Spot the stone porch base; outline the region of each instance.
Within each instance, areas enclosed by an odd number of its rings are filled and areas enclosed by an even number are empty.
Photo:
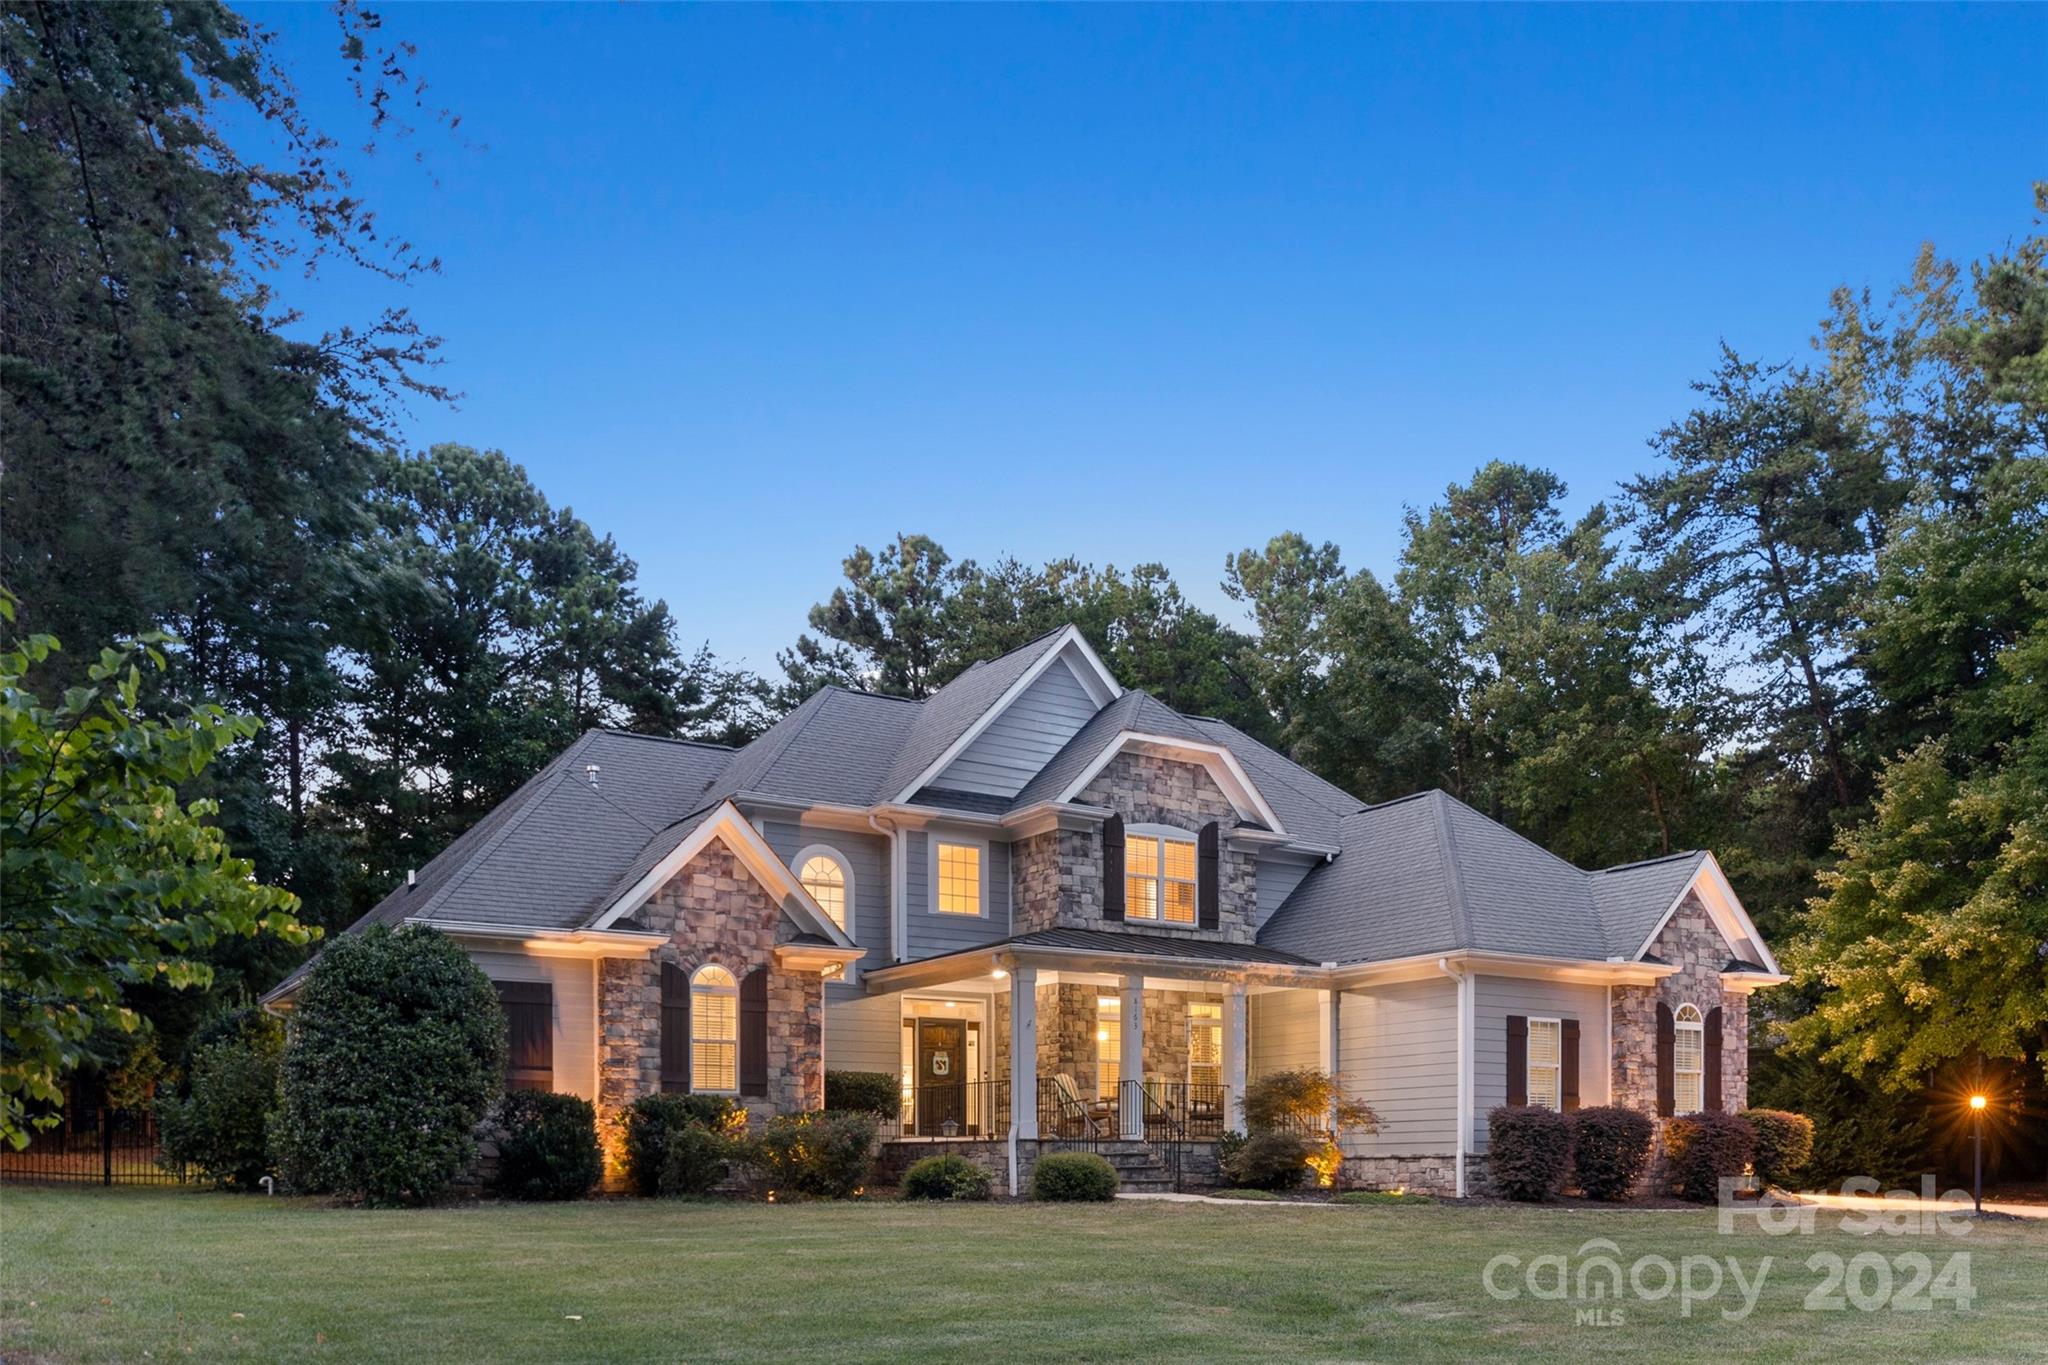
[[[1373,1190],[1402,1190],[1441,1197],[1454,1197],[1456,1193],[1456,1157],[1454,1153],[1347,1156],[1342,1170],[1346,1187]],[[1469,1153],[1466,1158],[1467,1195],[1483,1195],[1489,1192],[1486,1157]]]

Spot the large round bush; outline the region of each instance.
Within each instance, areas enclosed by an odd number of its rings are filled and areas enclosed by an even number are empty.
[[[474,1129],[502,1091],[506,1054],[506,1024],[492,984],[455,943],[433,929],[376,927],[334,940],[314,963],[294,1005],[282,1067],[282,1104],[277,1127],[278,1155],[285,1175],[294,1187],[380,1204],[419,1203],[437,1198],[475,1159]]]
[[[1745,1119],[1727,1113],[1700,1112],[1672,1118],[1665,1131],[1667,1177],[1674,1193],[1687,1200],[1709,1204],[1718,1200],[1720,1180],[1742,1176],[1754,1150],[1754,1130]]]
[[[657,1183],[657,1193],[666,1196],[697,1196],[710,1193],[727,1179],[734,1156],[742,1152],[742,1147],[724,1128],[689,1123],[669,1131]]]
[[[1488,1176],[1495,1190],[1509,1199],[1539,1201],[1551,1198],[1559,1191],[1569,1168],[1571,1156],[1571,1125],[1565,1115],[1539,1106],[1499,1106],[1489,1112]]]
[[[571,1200],[585,1197],[602,1176],[602,1155],[596,1132],[594,1108],[589,1101],[575,1095],[524,1090],[506,1095],[497,1114],[501,1131],[496,1187],[504,1196],[526,1200]]]
[[[991,1198],[993,1181],[988,1171],[956,1153],[924,1157],[911,1165],[902,1179],[900,1191],[904,1199],[982,1201]]]
[[[1804,1115],[1782,1110],[1752,1109],[1744,1111],[1738,1116],[1750,1124],[1754,1135],[1752,1170],[1763,1187],[1786,1187],[1812,1156],[1815,1129],[1812,1120]]]
[[[285,1036],[279,1021],[257,1009],[235,1010],[201,1026],[187,1051],[181,1083],[158,1100],[157,1110],[164,1165],[189,1168],[203,1178],[223,1187],[252,1189],[273,1170],[269,1130],[278,1106],[280,1060]]]
[[[635,1192],[646,1197],[662,1193],[702,1193],[702,1189],[690,1188],[697,1180],[685,1170],[675,1176],[684,1188],[668,1189],[663,1186],[671,1147],[679,1135],[692,1128],[706,1130],[720,1138],[720,1148],[729,1157],[730,1139],[745,1126],[745,1110],[728,1096],[659,1093],[642,1097],[627,1109],[624,1120],[624,1163],[628,1183]],[[713,1147],[703,1143],[693,1143],[691,1160],[708,1157]],[[723,1178],[722,1156],[719,1172],[701,1187],[706,1190]]]
[[[1571,1115],[1572,1162],[1578,1187],[1586,1197],[1599,1200],[1612,1200],[1626,1197],[1646,1169],[1654,1135],[1654,1124],[1647,1115],[1626,1106],[1607,1105],[1584,1108]]]
[[[878,1125],[873,1114],[816,1112],[778,1115],[768,1121],[759,1139],[748,1146],[747,1161],[756,1168],[769,1189],[826,1198],[848,1198],[867,1184],[873,1169]]]
[[[1030,1184],[1031,1199],[1050,1202],[1105,1202],[1114,1199],[1120,1183],[1116,1170],[1104,1157],[1089,1152],[1057,1152],[1041,1157],[1034,1167]]]

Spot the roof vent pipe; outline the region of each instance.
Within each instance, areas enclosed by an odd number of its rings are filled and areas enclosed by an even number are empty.
[[[406,884],[409,891],[416,887],[416,870],[409,868],[406,875]]]
[[[599,787],[599,779],[600,765],[593,763],[585,764],[585,771],[589,785],[594,790]]]

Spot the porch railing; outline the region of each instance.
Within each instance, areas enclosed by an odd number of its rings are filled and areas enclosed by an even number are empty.
[[[895,1137],[1006,1139],[1011,1121],[1010,1082],[1006,1079],[916,1084],[905,1089]]]

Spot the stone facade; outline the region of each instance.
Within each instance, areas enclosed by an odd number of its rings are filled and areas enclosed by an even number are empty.
[[[1069,984],[1037,987],[1038,1039],[1038,1074],[1042,1077],[1062,1073],[1072,1076],[1083,1095],[1096,1096],[1100,1053],[1098,997],[1118,993],[1115,987]],[[1203,1000],[1222,1005],[1222,996],[1147,989],[1144,993],[1144,1059],[1141,1076],[1174,1081],[1186,1080],[1189,1055],[1188,1005],[1191,1000]],[[1007,1001],[998,996],[994,1075],[1007,1076],[1009,1023]],[[1139,1075],[1126,1068],[1123,1078],[1134,1079]]]
[[[1652,955],[1680,970],[1653,986],[1617,986],[1612,989],[1613,1059],[1613,1101],[1654,1115],[1656,1103],[1656,1005],[1661,1001],[1675,1011],[1681,1004],[1692,1003],[1704,1013],[1718,1005],[1723,1010],[1721,1069],[1722,1109],[1732,1113],[1747,1107],[1748,1049],[1748,997],[1724,990],[1719,976],[1732,954],[1697,895],[1690,893],[1649,948]]]
[[[1100,831],[1057,830],[1018,842],[1012,849],[1013,926],[1019,934],[1055,927],[1100,927],[1103,870]],[[1110,762],[1076,798],[1079,803],[1115,809],[1128,825],[1159,824],[1195,832],[1210,821],[1217,821],[1225,835],[1239,823],[1227,797],[1202,765],[1125,752]],[[1149,920],[1127,922],[1127,926],[1145,932],[1248,944],[1256,940],[1256,857],[1250,850],[1236,846],[1226,836],[1219,851],[1219,926],[1213,930]]]
[[[1347,1156],[1343,1168],[1343,1182],[1347,1187],[1374,1190],[1395,1190],[1453,1198],[1456,1193],[1456,1156],[1452,1153],[1434,1154]],[[1482,1155],[1468,1154],[1466,1158],[1467,1196],[1482,1196],[1489,1193],[1487,1159]]]
[[[660,1089],[660,979],[662,963],[674,963],[687,974],[710,961],[743,980],[755,967],[768,967],[768,1095],[743,1100],[752,1117],[820,1108],[823,1103],[823,989],[818,973],[785,971],[774,966],[773,949],[796,932],[774,900],[722,841],[713,841],[648,900],[637,916],[651,928],[669,934],[669,940],[649,959],[603,959],[599,971],[598,1111],[609,1149],[616,1150],[616,1128],[623,1110],[637,1099]]]

